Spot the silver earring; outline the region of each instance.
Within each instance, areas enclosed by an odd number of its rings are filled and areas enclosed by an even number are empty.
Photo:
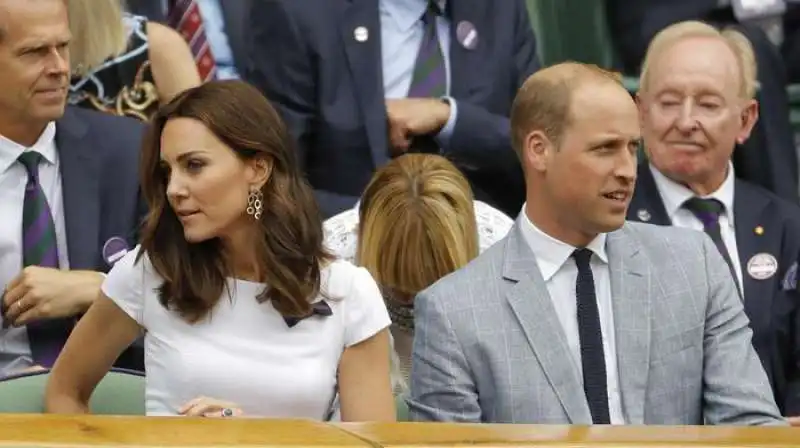
[[[262,214],[263,208],[263,193],[258,189],[252,189],[248,196],[248,205],[246,211],[248,215],[253,216],[256,220],[260,220]]]

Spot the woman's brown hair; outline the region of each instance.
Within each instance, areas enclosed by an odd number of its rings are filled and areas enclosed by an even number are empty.
[[[450,161],[438,155],[420,154],[407,154],[393,160],[377,171],[366,188],[359,207],[359,234],[356,258],[359,265],[365,267],[386,293],[401,296],[394,298],[406,301],[444,276],[464,266],[478,254],[479,246],[472,191],[466,178]]]
[[[253,243],[267,287],[258,299],[271,302],[275,309],[285,316],[303,317],[311,312],[310,301],[320,293],[321,269],[331,258],[323,247],[322,219],[311,188],[299,168],[291,138],[277,112],[259,91],[242,81],[215,81],[187,90],[162,107],[154,117],[144,143],[141,166],[141,184],[149,209],[143,228],[141,246],[163,282],[159,289],[159,298],[162,305],[177,312],[186,320],[193,323],[206,317],[222,296],[231,271],[223,255],[221,242],[216,238],[197,243],[188,243],[184,237],[181,224],[167,200],[168,173],[161,166],[161,135],[166,122],[175,118],[190,118],[200,121],[243,160],[263,159],[272,165],[271,176],[262,188],[264,209],[258,223],[260,231]]]

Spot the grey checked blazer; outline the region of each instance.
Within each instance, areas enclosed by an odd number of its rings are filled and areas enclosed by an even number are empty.
[[[620,382],[625,421],[630,424],[692,425],[705,423],[746,425],[785,424],[774,402],[767,378],[751,344],[751,331],[729,270],[710,238],[698,231],[627,222],[620,230],[610,233],[607,240]],[[560,424],[591,424],[591,417],[582,387],[582,379],[570,357],[565,336],[532,253],[517,223],[508,236],[462,269],[441,280],[418,295],[415,302],[416,317],[409,408],[413,421],[434,421]]]

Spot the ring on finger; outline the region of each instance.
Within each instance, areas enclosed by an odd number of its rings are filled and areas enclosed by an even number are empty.
[[[230,408],[223,408],[221,411],[221,416],[224,417],[229,417],[233,416],[233,410]]]

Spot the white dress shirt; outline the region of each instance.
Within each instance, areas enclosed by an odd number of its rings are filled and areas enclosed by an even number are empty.
[[[579,374],[579,378],[583,378],[577,315],[576,285],[578,272],[572,253],[577,249],[548,235],[535,226],[523,211],[521,215],[521,227],[525,240],[536,257],[537,263],[561,325],[564,331],[574,365]],[[615,339],[609,266],[606,250],[606,234],[600,234],[586,247],[594,253],[590,263],[593,275],[603,341],[603,348],[605,360],[610,420],[611,424],[620,425],[625,424],[620,392]]]
[[[690,211],[682,207],[685,201],[696,196],[690,189],[683,185],[677,183],[668,178],[651,165],[650,168],[668,216],[674,226],[696,230],[704,231],[703,222]],[[729,164],[727,177],[719,188],[711,194],[706,196],[697,196],[704,199],[712,198],[721,202],[725,209],[719,220],[722,239],[729,254],[736,274],[736,278],[741,290],[743,283],[741,264],[736,239],[733,203],[734,199],[735,178],[733,165]]]
[[[44,157],[39,166],[40,183],[54,218],[60,267],[68,270],[68,260],[59,159],[54,140],[56,131],[55,123],[50,123],[34,145],[27,148],[0,135],[0,218],[0,286],[4,292],[8,283],[21,273],[22,267],[22,222],[25,188],[28,178],[27,170],[17,159],[23,152],[29,150],[38,152]],[[32,365],[31,354],[26,328],[0,328],[0,377]]]

